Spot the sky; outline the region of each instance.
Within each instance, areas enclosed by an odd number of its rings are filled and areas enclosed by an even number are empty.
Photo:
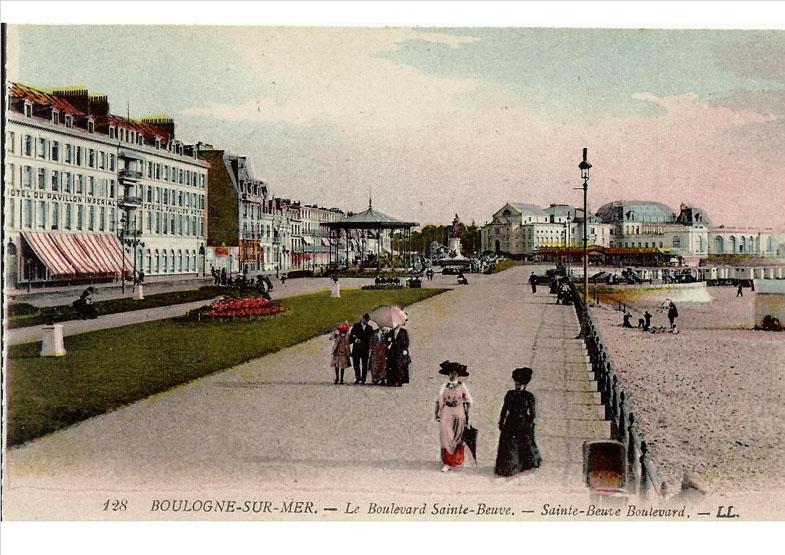
[[[706,209],[715,225],[784,228],[785,224],[785,31],[513,28],[146,26],[57,26],[27,25],[12,29],[8,40],[19,47],[9,66],[9,78],[46,89],[81,84],[92,92],[108,94],[112,112],[133,117],[166,114],[175,119],[177,137],[186,142],[206,142],[249,158],[255,176],[266,181],[275,195],[346,210],[363,211],[372,195],[374,207],[394,217],[423,223],[448,223],[456,212],[463,221],[485,223],[505,202],[582,204],[579,163],[585,146],[592,166],[589,187],[590,210],[614,200],[654,200],[677,209],[684,202]]]

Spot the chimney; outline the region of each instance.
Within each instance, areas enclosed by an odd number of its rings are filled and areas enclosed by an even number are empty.
[[[52,91],[52,95],[65,101],[72,105],[76,109],[88,115],[89,111],[89,94],[87,88],[75,87],[73,88],[56,90]]]
[[[96,118],[96,120],[107,117],[109,114],[109,108],[108,97],[105,95],[90,95],[88,98],[88,113]]]
[[[166,137],[166,142],[169,142],[175,138],[175,125],[173,119],[167,116],[150,116],[142,118],[141,122],[154,128],[157,132]]]

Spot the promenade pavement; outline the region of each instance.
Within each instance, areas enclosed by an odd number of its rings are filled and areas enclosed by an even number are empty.
[[[329,362],[331,343],[325,335],[220,373],[209,376],[7,451],[5,517],[10,518],[131,518],[136,519],[407,518],[367,513],[372,502],[379,506],[426,505],[428,518],[439,518],[432,508],[465,505],[468,517],[484,518],[478,505],[509,507],[508,519],[537,518],[546,502],[551,505],[589,502],[581,481],[583,440],[607,438],[609,431],[590,381],[573,308],[556,305],[545,288],[532,295],[526,282],[532,268],[517,267],[492,276],[470,276],[471,283],[409,307],[412,358],[411,383],[401,388],[334,384]],[[498,439],[497,421],[505,392],[512,387],[511,371],[526,364],[536,368],[530,388],[538,401],[537,439],[544,461],[542,467],[513,479],[494,478],[493,470]],[[479,429],[478,466],[467,464],[461,472],[440,473],[438,426],[434,419],[434,401],[445,378],[436,372],[445,358],[467,364],[471,376],[465,380],[474,399],[470,422]],[[151,510],[156,499],[201,499],[270,500],[276,508],[283,501],[312,501],[317,514],[282,514],[276,510],[266,514],[164,513]],[[103,512],[103,503],[110,498],[127,499],[128,510],[121,514]],[[360,512],[349,516],[344,511],[357,505]],[[433,284],[451,281],[439,275]],[[352,383],[353,369],[347,370],[347,382]]]

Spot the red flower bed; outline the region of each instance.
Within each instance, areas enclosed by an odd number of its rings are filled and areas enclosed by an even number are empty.
[[[232,298],[213,302],[205,314],[214,317],[247,317],[264,316],[279,313],[285,310],[282,306],[261,298],[254,298],[236,299]]]

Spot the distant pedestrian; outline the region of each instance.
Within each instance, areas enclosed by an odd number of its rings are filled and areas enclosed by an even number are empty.
[[[367,378],[369,359],[369,353],[371,337],[374,332],[369,323],[370,317],[366,312],[363,316],[361,321],[354,324],[351,329],[349,336],[349,341],[352,347],[352,360],[356,379],[355,384],[365,384]]]
[[[532,293],[536,293],[537,287],[536,288],[537,282],[537,277],[536,275],[533,271],[530,276],[529,281],[531,288]]]
[[[222,285],[226,285],[227,283],[227,276],[226,269],[222,267],[220,274],[220,284]]]
[[[644,314],[644,325],[643,330],[645,331],[649,331],[651,327],[651,321],[652,315],[646,310]]]
[[[622,327],[627,328],[631,328],[634,326],[632,326],[630,321],[631,317],[631,313],[625,313],[623,317],[623,322]]]
[[[440,441],[442,466],[441,471],[445,472],[462,467],[464,461],[464,432],[466,428],[469,410],[472,404],[472,399],[465,385],[457,378],[470,376],[465,366],[456,362],[444,361],[441,365],[440,374],[449,376],[449,381],[443,385],[436,401],[435,412],[435,419],[440,425]]]
[[[407,330],[400,325],[396,325],[388,336],[387,386],[400,386],[404,383],[409,383],[409,367],[411,363],[411,359],[409,351],[409,336]]]
[[[736,297],[743,297],[743,287],[742,283],[739,283],[738,285]]]
[[[387,366],[387,335],[391,330],[388,328],[380,328],[373,333],[369,347],[369,365],[372,383],[376,385],[384,383],[386,378]]]
[[[536,400],[533,394],[525,389],[532,377],[533,369],[526,367],[514,369],[512,376],[516,389],[509,390],[505,396],[499,422],[500,436],[495,468],[495,475],[509,477],[524,471],[539,467],[542,463],[542,459],[535,441]]]
[[[679,316],[678,311],[675,304],[671,301],[668,307],[668,313],[667,313],[670,324],[671,331],[675,329],[675,319]]]
[[[286,284],[286,280],[288,279],[288,275],[285,273],[281,275],[281,283],[284,287]]]
[[[349,326],[348,322],[340,322],[331,338],[334,344],[332,349],[331,366],[335,372],[335,384],[344,384],[344,373],[345,369],[351,366],[350,355],[350,345],[348,336],[349,330]]]

